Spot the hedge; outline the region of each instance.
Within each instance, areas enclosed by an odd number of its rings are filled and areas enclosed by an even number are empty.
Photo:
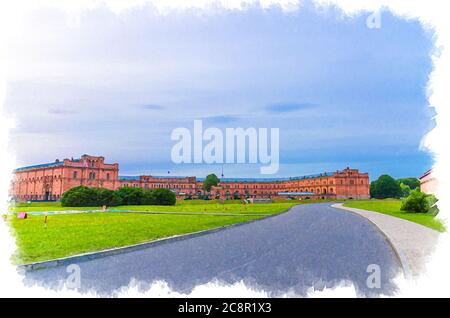
[[[123,187],[117,190],[112,190],[101,188],[78,186],[66,191],[61,198],[61,205],[78,207],[85,206],[98,206],[141,205],[175,205],[176,201],[176,197],[174,193],[168,189],[156,189],[148,190],[139,188],[127,187]]]

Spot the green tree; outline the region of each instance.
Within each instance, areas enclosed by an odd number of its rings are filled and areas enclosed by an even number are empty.
[[[420,188],[420,183],[419,179],[414,177],[409,177],[411,178],[403,178],[397,179],[397,182],[400,184],[404,183],[402,184],[409,186],[410,189],[413,190]]]
[[[399,183],[389,175],[381,175],[377,180],[372,182],[370,186],[370,194],[372,198],[382,199],[387,198],[400,198],[402,193]]]
[[[220,181],[218,177],[214,174],[209,174],[205,179],[203,183],[203,190],[210,193],[212,186],[217,186]]]
[[[407,185],[403,183],[398,184],[400,185],[402,195],[401,193],[401,197],[404,198],[405,198],[409,196],[411,192],[411,188]]]

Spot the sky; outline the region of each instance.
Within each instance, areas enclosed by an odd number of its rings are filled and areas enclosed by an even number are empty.
[[[192,175],[202,177],[211,172],[221,173],[223,165],[175,164],[171,161],[171,149],[175,142],[170,139],[171,131],[179,127],[193,128],[194,119],[202,119],[205,127],[280,128],[280,168],[276,176],[285,177],[339,170],[349,166],[369,173],[371,180],[386,173],[396,177],[419,176],[432,166],[432,157],[421,146],[421,140],[433,127],[433,111],[427,104],[426,85],[431,68],[432,34],[422,29],[418,21],[400,19],[385,11],[381,12],[381,29],[367,28],[366,20],[370,13],[347,17],[335,8],[318,9],[306,2],[299,10],[284,12],[277,7],[263,9],[253,5],[242,11],[216,8],[171,11],[161,14],[149,4],[116,14],[102,7],[83,12],[75,22],[56,8],[43,8],[30,12],[8,44],[9,68],[5,112],[17,124],[10,134],[10,149],[16,154],[17,166],[44,163],[85,154],[105,156],[107,162],[119,162],[121,175],[153,174],[158,175]],[[259,165],[225,164],[223,168],[225,177],[259,177]]]

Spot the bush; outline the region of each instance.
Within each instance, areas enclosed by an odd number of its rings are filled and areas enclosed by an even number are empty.
[[[101,188],[100,187],[97,191],[97,204],[103,206],[103,205],[110,206],[117,206],[122,205],[122,199],[118,193],[117,192],[117,191]]]
[[[436,215],[438,211],[435,205],[437,199],[433,195],[429,195],[424,193],[419,190],[412,190],[409,196],[403,200],[400,210],[413,213],[432,213]]]
[[[428,204],[430,208],[429,209],[427,213],[431,214],[434,216],[436,216],[439,212],[438,208],[436,204],[438,200],[437,199],[433,194],[428,194],[427,197]]]
[[[68,206],[78,207],[87,206],[100,206],[104,205],[108,206],[131,205],[175,205],[176,201],[176,195],[168,189],[159,189],[145,190],[140,188],[128,187],[123,187],[117,190],[112,190],[101,188],[91,188],[84,186],[79,186],[66,191],[61,198],[61,206]]]
[[[149,191],[151,196],[154,202],[149,204],[158,205],[175,205],[176,201],[176,197],[175,193],[168,189],[164,189],[163,188],[159,189],[154,189],[150,191]]]
[[[97,189],[84,186],[79,186],[71,189],[62,194],[61,201],[61,206],[72,206],[76,207],[85,206],[98,206],[98,200]]]
[[[143,196],[144,190],[140,188],[130,187],[123,187],[116,190],[122,201],[123,206],[124,205],[141,205],[142,200]]]

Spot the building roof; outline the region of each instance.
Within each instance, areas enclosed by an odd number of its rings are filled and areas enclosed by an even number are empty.
[[[128,181],[126,180],[132,181],[136,181],[140,180],[140,176],[119,176],[118,179],[124,181]]]
[[[423,179],[424,178],[432,173],[432,169],[431,169],[427,171],[423,174],[423,175],[419,177],[419,179]]]
[[[299,180],[310,179],[325,176],[333,176],[334,172],[323,172],[325,173],[314,174],[302,176],[292,177],[265,178],[220,178],[220,182],[247,182],[251,183],[260,182],[277,182],[295,180]],[[127,180],[132,181],[136,181],[140,180],[140,176],[119,176],[119,180],[125,181]],[[150,177],[157,178],[175,179],[180,178],[188,178],[188,176],[152,176]],[[202,177],[196,177],[196,181],[202,182],[206,179]]]
[[[42,164],[27,166],[14,169],[14,171],[20,171],[34,169],[44,168],[49,167],[60,166],[64,164],[63,160],[58,162],[55,162]]]
[[[325,173],[314,174],[302,176],[293,177],[289,177],[267,178],[220,178],[221,183],[222,182],[278,182],[282,181],[299,180],[310,179],[325,176],[333,176],[334,172],[323,172]],[[197,178],[197,180],[202,181],[205,179],[203,178]]]

